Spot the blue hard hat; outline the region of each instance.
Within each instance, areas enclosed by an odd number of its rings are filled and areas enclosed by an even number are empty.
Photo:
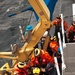
[[[26,28],[27,31],[34,29],[32,28],[34,27],[30,25],[29,24]]]

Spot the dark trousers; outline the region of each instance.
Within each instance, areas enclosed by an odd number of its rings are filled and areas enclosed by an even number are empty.
[[[74,38],[75,34],[75,32],[73,32],[71,31],[69,35],[69,42],[75,42]]]
[[[56,31],[54,35],[55,37],[56,35],[57,41],[58,43],[59,41],[58,36],[58,32]],[[69,42],[67,40],[66,33],[64,33],[65,38],[64,36],[65,39],[65,43]],[[63,43],[63,38],[61,30],[60,33],[61,40]]]

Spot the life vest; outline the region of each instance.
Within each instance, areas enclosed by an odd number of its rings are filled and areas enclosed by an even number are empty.
[[[28,75],[28,67],[26,66],[23,68],[19,68],[18,65],[15,65],[14,70],[14,75],[16,74],[19,75]]]
[[[51,43],[50,41],[50,48],[51,48],[53,52],[57,52],[59,47],[57,42],[56,41],[52,41]]]
[[[31,63],[32,62],[34,66],[43,67],[44,67],[48,64],[47,63],[51,62],[52,64],[54,62],[52,58],[48,53],[49,52],[44,51],[46,50],[41,50],[41,56],[39,57],[35,57],[34,55],[31,59]]]

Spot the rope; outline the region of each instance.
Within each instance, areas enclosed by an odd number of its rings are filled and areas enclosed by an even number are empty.
[[[31,13],[28,24],[30,24],[30,23],[32,16],[33,12],[31,10]]]

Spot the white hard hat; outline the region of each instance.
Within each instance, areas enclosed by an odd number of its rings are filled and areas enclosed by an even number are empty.
[[[42,36],[45,37],[46,37],[48,33],[48,31],[45,31],[44,35]]]

